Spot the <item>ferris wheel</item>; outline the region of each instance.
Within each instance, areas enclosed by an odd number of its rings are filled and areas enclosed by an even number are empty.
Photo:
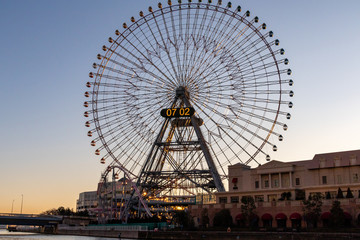
[[[277,141],[283,141],[283,132],[288,129],[286,122],[291,116],[288,110],[294,106],[290,99],[294,94],[290,88],[293,84],[288,66],[289,61],[284,55],[286,51],[279,46],[280,42],[258,17],[252,17],[249,11],[243,11],[239,5],[233,9],[230,2],[223,6],[220,0],[213,4],[211,0],[205,2],[179,1],[173,2],[169,0],[166,6],[159,3],[157,8],[149,7],[147,12],[140,11],[138,18],[132,17],[129,24],[124,23],[121,30],[115,30],[115,36],[108,39],[109,44],[102,47],[103,53],[97,55],[98,62],[93,64],[94,72],[90,72],[89,77],[93,80],[86,84],[90,90],[84,93],[88,100],[83,105],[89,109],[83,114],[91,119],[84,124],[89,127],[88,136],[93,137],[91,145],[96,146],[95,155],[102,155],[101,162],[111,164],[115,162],[127,173],[129,178],[137,180],[138,186],[149,189],[159,187],[162,191],[168,186],[173,186],[167,193],[180,186],[186,193],[195,193],[191,189],[199,189],[224,191],[222,184],[227,175],[227,166],[238,163],[247,165],[258,164],[270,159],[270,151],[277,151]],[[168,117],[161,116],[161,110],[169,113]],[[183,115],[185,111],[190,111],[191,115]],[[178,111],[173,117],[171,111]],[[181,183],[175,180],[183,177]]]

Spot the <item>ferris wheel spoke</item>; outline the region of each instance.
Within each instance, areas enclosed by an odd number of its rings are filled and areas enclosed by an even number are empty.
[[[180,44],[179,45],[180,40],[178,39],[177,32],[177,27],[175,23],[175,20],[174,15],[172,10],[172,6],[170,6],[170,13],[172,32],[171,30],[173,39],[172,41],[170,36],[169,34],[169,39],[170,43],[174,46],[174,49],[176,61],[177,71],[178,75],[177,76],[179,80],[183,77],[182,76],[181,62],[179,50]],[[180,26],[181,28],[181,25]],[[180,37],[180,34],[179,35]]]
[[[146,73],[151,75],[164,82],[168,82],[172,85],[176,86],[176,82],[174,82],[155,64],[154,64],[152,60],[150,59],[141,51],[130,41],[126,38],[123,39],[137,52],[135,53],[137,53],[142,56],[144,60],[143,60],[135,55],[136,54],[132,52],[122,45],[116,41],[113,42],[117,44],[118,48],[119,47],[130,55],[139,62],[140,65],[137,64],[141,70],[145,71]],[[157,76],[151,72],[146,69],[144,65],[149,64],[153,66],[165,79],[161,78],[162,77]],[[120,54],[116,54],[120,57],[121,57]]]
[[[275,64],[270,63],[268,64],[264,64],[256,68],[251,68],[251,69],[244,72],[244,70],[243,69],[240,73],[240,76],[250,74],[248,73],[252,73],[258,71],[262,71],[267,68],[269,68],[277,65]],[[267,75],[268,74],[259,75],[262,77],[266,77]],[[234,75],[234,72],[230,73],[229,75]],[[212,74],[212,71],[209,71],[209,74]],[[209,77],[209,75],[206,75],[205,78]],[[205,72],[201,73],[201,75],[205,74],[203,73]],[[233,70],[236,71],[238,70],[236,69]],[[231,81],[231,79],[227,80],[230,81]],[[219,79],[215,79],[213,80],[217,80]],[[248,63],[251,64],[251,62]],[[218,66],[220,66],[219,64]],[[238,72],[235,72],[236,73]]]
[[[259,63],[254,63],[257,65],[253,65],[251,68],[247,69],[244,69],[242,72],[243,75],[253,74],[253,73],[266,71],[266,69],[275,67],[279,64],[276,62],[272,62],[270,63],[264,63],[260,65]],[[266,76],[268,75],[265,72]]]
[[[166,20],[164,15],[162,15],[162,19],[165,27],[167,39],[167,40],[166,44],[163,38],[162,39],[165,46],[168,46],[169,49],[170,47],[176,45],[174,44],[175,38],[173,42],[171,39],[171,35],[169,32],[169,28],[167,24],[167,20]],[[175,64],[173,61],[173,57],[174,56],[170,55],[170,51],[169,50],[167,51],[168,59],[169,60],[174,73],[176,79],[180,79],[179,73],[178,68],[177,70]],[[174,46],[174,49],[176,53],[176,57],[178,57],[177,49]],[[157,24],[158,29],[161,34],[160,28],[159,30],[159,25]],[[173,27],[173,31],[175,31],[174,29]],[[173,32],[173,36],[175,35]]]
[[[257,29],[253,28],[250,27],[253,26],[249,23],[247,23],[245,27],[238,34],[235,38],[233,42],[229,44],[228,51],[230,52],[234,52],[234,55],[236,55],[240,52],[251,50],[248,47],[253,44],[254,41],[260,42],[260,39],[265,40],[265,39],[261,37],[263,36]],[[255,37],[258,37],[254,39],[256,40],[251,40]],[[249,31],[251,32],[249,34],[248,30]],[[241,40],[238,39],[242,38],[241,39]]]
[[[208,119],[216,125],[218,130],[221,136],[220,130],[228,137],[243,151],[250,157],[252,156],[251,154],[246,151],[247,150],[235,141],[234,140],[228,133],[228,132],[223,129],[215,120],[204,111],[200,108],[202,107],[197,106]],[[240,135],[241,138],[249,143],[247,139]],[[208,131],[210,134],[213,132],[208,129]],[[215,111],[216,113],[216,110]]]
[[[136,152],[139,153],[145,154],[145,152],[142,152],[140,147],[144,147],[142,146],[141,146],[130,144],[134,139],[139,138],[141,139],[141,137],[139,137],[139,135],[134,132],[130,135],[121,135],[121,133],[118,133],[118,135],[114,135],[112,139],[108,140],[109,143],[108,146],[112,145],[112,151],[115,152],[118,150],[123,149],[121,150],[125,152],[121,152],[121,154],[131,155],[129,151],[126,151],[127,148],[132,149],[130,148],[136,149]],[[112,144],[116,142],[118,142],[118,144]],[[118,140],[120,139],[121,141]]]
[[[109,71],[107,72],[111,72],[120,74],[120,76],[114,76],[103,74],[101,76],[106,79],[113,80],[120,83],[116,85],[118,86],[122,86],[124,79],[129,85],[129,87],[137,87],[134,85],[135,80],[139,81],[142,83],[146,83],[150,87],[162,87],[166,83],[163,81],[159,82],[155,81],[155,79],[159,79],[156,75],[152,74],[151,75],[153,78],[153,80],[150,79],[142,76],[141,77],[136,74],[133,72],[126,72],[114,69],[115,68],[107,67],[102,67],[107,70]],[[111,84],[101,82],[99,84],[105,87],[109,86]],[[135,69],[131,69],[132,71]],[[133,80],[134,80],[134,81],[130,81]],[[115,84],[117,83],[112,83]]]
[[[149,79],[150,78],[141,77],[136,73],[135,73],[133,68],[130,68],[132,72],[127,73],[123,71],[117,70],[109,67],[105,67],[103,68],[107,70],[110,72],[121,74],[121,76],[126,76],[126,78],[117,76],[116,77],[109,75],[102,74],[103,78],[111,80],[115,80],[122,83],[123,85],[123,81],[126,80],[131,86],[129,87],[138,87],[134,85],[134,81],[129,81],[132,80],[137,80],[142,83],[146,83],[150,87],[152,86],[163,87],[165,83],[166,82],[152,72],[151,74],[148,70],[144,69],[144,73],[149,73],[150,76],[153,77],[153,80]],[[158,80],[159,78],[160,82],[154,80]],[[102,84],[104,83],[100,83],[98,84]]]
[[[171,56],[169,51],[168,46],[171,47],[165,41],[160,28],[159,27],[156,16],[155,18],[154,16],[154,21],[158,30],[158,33],[162,41],[162,44],[159,43],[157,39],[158,39],[158,36],[155,36],[154,32],[150,26],[148,21],[146,21],[146,24],[155,42],[155,44],[151,43],[149,44],[153,49],[154,52],[155,50],[155,56],[161,61],[162,65],[166,70],[168,72],[169,76],[166,76],[169,80],[171,75],[171,79],[178,79],[178,75],[172,62],[172,56]],[[170,61],[173,72],[168,69],[168,64],[163,61],[160,54],[161,49],[163,49],[166,53],[168,57],[169,62]],[[157,48],[158,49],[154,49],[154,44]],[[146,38],[148,42],[149,42],[149,38]],[[144,49],[148,49],[145,47],[144,45]]]
[[[217,79],[209,78],[209,76],[215,73],[213,72],[215,71],[219,71],[217,72],[225,71],[225,70],[220,64],[216,65],[215,64],[217,63],[213,62],[211,63],[203,64],[204,66],[202,70],[199,71],[201,72],[196,72],[196,74],[194,78],[197,79],[204,78],[202,79],[210,79],[215,80]],[[213,59],[215,59],[214,55],[213,57],[212,55]],[[209,82],[205,82],[203,83],[207,83]],[[208,81],[210,80],[206,80]],[[215,68],[216,67],[218,68]]]
[[[243,109],[241,109],[241,113],[248,116],[258,118],[256,119],[260,119],[269,123],[272,123],[283,126],[285,124],[280,122],[279,121],[275,122],[274,121],[273,119],[260,115],[256,114],[257,113],[247,111]]]
[[[220,166],[221,172],[222,170],[223,175],[226,175],[226,172],[222,166],[224,165],[224,162],[221,162],[217,155],[219,155],[217,151],[215,151],[214,147],[217,147],[222,154],[222,156],[224,156],[226,160],[225,164],[231,164],[231,163],[228,158],[226,153],[223,149],[223,147],[218,143],[220,143],[219,138],[216,138],[214,137],[218,135],[213,133],[206,125],[205,127],[207,130],[208,135],[214,140],[214,144],[209,144],[210,148],[212,151],[218,164],[216,165]],[[241,159],[240,160],[239,158],[240,162],[242,162]]]
[[[233,84],[233,86],[234,88],[247,90],[248,89],[255,89],[263,87],[273,87],[279,85],[284,84],[288,82],[288,80],[269,80],[265,81],[261,80],[263,81],[249,82],[245,82],[238,84]],[[291,91],[289,90],[283,90],[288,93]],[[225,86],[227,86],[226,84]],[[282,90],[281,92],[283,92]],[[216,85],[215,86],[216,88]]]
[[[207,34],[209,33],[215,18],[216,14],[216,13],[214,10],[211,15],[209,20],[207,21],[211,23],[209,25],[208,23],[205,31],[206,35]],[[205,36],[201,35],[200,37],[203,39],[204,43],[205,44],[208,40]],[[205,12],[204,17],[208,17],[207,16],[208,9],[205,9]],[[206,51],[207,47],[205,45],[202,49]],[[204,26],[207,24],[202,25]],[[199,53],[202,54],[202,52]],[[204,21],[204,18],[203,19]],[[184,62],[185,64],[185,61]]]
[[[210,44],[207,41],[204,36],[203,36],[199,34],[193,39],[194,43],[193,52],[195,51],[195,53],[191,55],[191,60],[190,65],[191,67],[189,73],[189,77],[194,76],[198,70],[198,69],[202,67],[206,59],[205,57],[208,51],[212,48]],[[204,29],[200,26],[199,30],[203,30]]]
[[[198,47],[198,38],[197,40],[198,32],[198,28],[199,14],[200,8],[198,7],[194,15],[194,19],[192,25],[192,30],[190,36],[193,42],[193,46],[191,51],[189,63],[187,69],[191,68],[190,71],[187,72],[187,75],[186,84],[191,75],[191,70],[193,69],[194,63],[192,60],[193,60],[193,56],[197,53]],[[203,17],[206,15],[208,14],[204,14]]]
[[[186,84],[186,80],[188,77],[188,49],[189,49],[192,47],[190,46],[191,42],[191,35],[189,34],[190,28],[190,20],[191,22],[190,14],[191,10],[190,5],[188,5],[188,9],[186,12],[185,28],[184,37],[184,42],[183,61],[183,65],[182,67],[184,72],[184,76],[182,79],[182,80],[181,84],[184,85]]]
[[[265,128],[262,124],[258,124],[253,121],[249,121],[249,120],[242,117],[240,116],[245,114],[251,117],[255,117],[262,121],[267,119],[263,116],[256,115],[252,112],[248,112],[243,110],[244,109],[236,109],[236,107],[229,107],[230,111],[234,114],[236,119],[240,120],[257,128],[258,129],[264,130],[266,132],[272,131],[271,129]],[[228,117],[227,114],[220,113],[219,111],[213,109],[213,113],[214,112],[223,119],[229,121],[234,125],[241,128],[242,130],[247,132],[254,136],[255,136],[261,140],[266,140],[253,132],[249,130],[242,125],[238,124],[235,120]],[[237,132],[233,129],[229,129],[232,131]],[[240,115],[235,112],[239,112],[241,113]],[[278,136],[280,135],[276,133],[275,133],[274,134]],[[268,109],[265,111],[263,112],[268,112]],[[273,123],[271,120],[268,122]],[[218,134],[221,135],[221,133]]]
[[[253,102],[255,101],[259,103],[263,103],[278,104],[288,104],[288,102],[287,101],[283,101],[279,99],[278,100],[274,99],[264,98],[257,96],[256,97],[252,96],[247,96],[245,97],[240,99],[242,100],[237,100],[237,101],[241,106],[241,103],[246,102]]]
[[[265,139],[260,136],[255,132],[251,131],[247,128],[236,123],[235,124],[233,120],[232,122],[233,124],[239,127],[244,131],[251,134],[251,139],[249,139],[245,137],[244,138],[242,134],[239,134],[240,137],[247,142],[247,145],[251,145],[252,147],[257,148],[257,146],[253,144],[253,138],[255,137],[263,141],[265,141],[272,146],[273,145],[265,140],[267,139]],[[227,131],[223,130],[225,129],[223,128],[228,126],[226,125],[219,124],[220,128],[223,132],[229,136],[231,136]],[[242,151],[244,151],[251,159],[252,157],[249,152],[243,150],[245,149],[243,148],[242,147]],[[235,157],[238,154],[234,152],[233,152]],[[234,140],[236,139],[233,139],[236,144],[238,142]],[[260,150],[263,154],[265,154],[264,152]],[[229,149],[232,149],[230,148],[232,147],[228,146]],[[238,132],[232,131],[236,133]],[[229,137],[231,138],[233,137]],[[252,160],[254,160],[253,158]],[[249,124],[249,121],[248,122]]]
[[[241,107],[241,109],[250,109],[265,112],[263,113],[267,113],[280,114],[286,116],[287,114],[287,112],[280,111],[276,108],[272,109],[272,108],[265,107],[251,104],[247,104],[243,103]],[[237,106],[231,106],[231,109],[236,109],[239,107]]]
[[[238,62],[240,68],[245,68],[249,66],[255,62],[261,62],[265,60],[267,60],[272,61],[275,54],[275,52],[271,52],[267,53],[266,51],[270,45],[270,48],[273,42],[269,44],[269,46],[266,45],[263,45],[256,49],[251,52],[246,52],[244,51],[236,53],[235,57],[236,56],[242,57],[241,58]],[[258,54],[261,53],[262,53],[262,55]],[[281,53],[279,52],[278,52],[276,53]]]
[[[250,59],[259,55],[260,52],[268,51],[270,47],[271,50],[271,45],[266,42],[264,44],[264,39],[263,35],[255,35],[255,34],[251,36],[248,36],[249,38],[242,47],[242,48],[236,50],[234,53],[235,56],[239,57],[239,59],[242,59],[245,57],[245,58]],[[257,45],[262,44],[259,46]],[[272,56],[271,52],[270,53]],[[242,64],[241,60],[240,61]]]

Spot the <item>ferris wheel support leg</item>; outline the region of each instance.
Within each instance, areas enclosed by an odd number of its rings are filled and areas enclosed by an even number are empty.
[[[124,214],[120,214],[122,219],[126,213],[130,210],[131,206],[131,201],[136,191],[139,196],[139,199],[145,208],[145,209],[147,213],[151,218],[152,215],[146,204],[143,200],[141,196],[142,189],[139,191],[137,187],[141,185],[141,182],[146,182],[147,178],[145,175],[146,179],[142,179],[147,169],[151,169],[154,163],[155,158],[159,149],[158,143],[161,143],[167,128],[170,121],[169,119],[168,119],[164,121],[162,128],[161,128],[155,141],[143,166],[137,181],[132,192],[124,210]],[[173,102],[171,106],[171,107],[175,107],[176,103],[179,99],[176,97]],[[125,217],[127,223],[127,219],[129,215],[128,213]]]
[[[157,137],[155,141],[143,166],[141,171],[137,182],[137,187],[141,183],[143,175],[146,170],[147,169],[151,169],[155,159],[155,157],[159,148],[158,144],[161,143],[167,128],[170,121],[169,119],[166,119],[163,124],[162,128],[161,128]],[[171,106],[172,108],[175,107],[178,98],[176,97],[173,102]],[[155,150],[155,153],[153,153],[154,151]]]
[[[212,157],[207,146],[200,128],[194,116],[191,117],[191,122],[194,128],[196,134],[199,140],[200,146],[202,151],[204,155],[209,168],[209,170],[213,178],[216,187],[219,193],[220,192],[225,192],[225,189],[215,165]],[[191,107],[191,105],[189,101],[186,96],[183,96],[182,99],[186,106],[187,107]]]

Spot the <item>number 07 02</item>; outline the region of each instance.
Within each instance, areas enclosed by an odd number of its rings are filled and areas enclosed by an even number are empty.
[[[187,108],[172,108],[162,109],[161,112],[161,116],[165,117],[166,118],[186,117],[191,117],[194,113],[195,112],[194,108],[190,107],[185,107]]]

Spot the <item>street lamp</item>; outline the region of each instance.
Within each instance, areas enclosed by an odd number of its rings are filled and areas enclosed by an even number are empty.
[[[15,199],[14,201],[13,199],[12,203],[11,214],[13,214],[13,207]]]
[[[20,214],[22,214],[23,204],[23,194],[21,194],[22,198],[21,205],[21,209]]]

